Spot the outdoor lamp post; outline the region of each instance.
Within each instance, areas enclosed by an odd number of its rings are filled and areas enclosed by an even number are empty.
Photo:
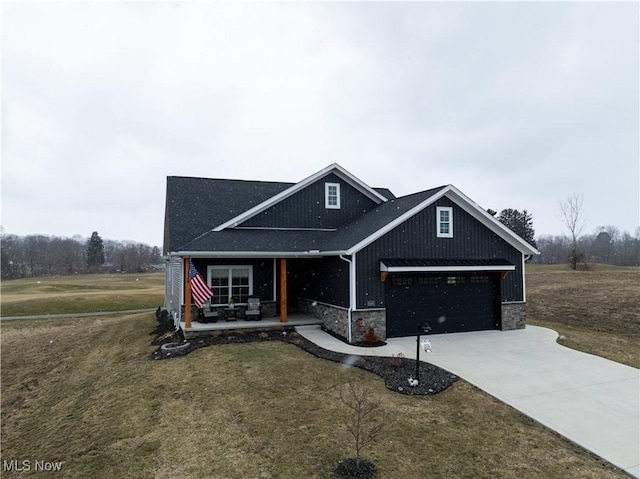
[[[425,324],[418,325],[417,332],[417,337],[416,360],[416,373],[415,378],[419,383],[419,373],[420,351],[420,345],[421,347],[420,339],[421,332],[426,334],[430,332],[431,328],[428,323],[423,323]]]

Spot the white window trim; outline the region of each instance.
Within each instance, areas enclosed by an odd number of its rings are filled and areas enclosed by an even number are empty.
[[[436,219],[437,233],[437,237],[442,238],[453,238],[454,226],[453,221],[453,207],[436,207]],[[448,211],[449,215],[449,233],[441,233],[441,227],[442,221],[441,223],[440,215],[441,211]]]
[[[231,297],[232,280],[231,271],[233,268],[240,269],[249,269],[249,296],[253,296],[253,266],[251,265],[233,264],[235,265],[209,265],[207,268],[207,283],[211,288],[212,280],[212,272],[215,270],[227,270],[229,275],[229,297]],[[213,306],[220,306],[223,304],[213,304]],[[245,303],[235,303],[244,305]]]
[[[340,209],[340,183],[325,183],[325,208],[330,209]],[[336,187],[336,204],[334,205],[329,204],[329,199],[330,195],[329,193],[330,187]]]

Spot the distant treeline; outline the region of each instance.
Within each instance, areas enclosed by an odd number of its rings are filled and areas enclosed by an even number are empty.
[[[77,235],[72,238],[66,238],[43,235],[29,235],[23,237],[11,234],[1,234],[0,238],[1,244],[0,255],[1,279],[13,279],[27,277],[36,277],[48,275],[60,275],[102,272],[143,272],[149,270],[162,263],[160,247],[129,241],[102,240],[104,259],[99,266],[89,265],[87,252],[90,240]]]
[[[627,232],[620,233],[616,226],[599,227],[595,233],[579,236],[577,243],[577,249],[580,263],[600,263],[623,266],[640,266],[640,228],[636,229],[635,237]],[[569,262],[572,248],[570,237],[559,235],[542,235],[536,239],[537,247],[541,254],[531,260],[532,262],[550,264],[560,264]]]
[[[86,273],[93,272],[144,272],[162,265],[161,252],[160,247],[127,241],[102,240],[98,237],[104,256],[98,266],[92,265],[88,253],[92,239],[76,236],[69,238],[41,235],[29,235],[23,237],[11,234],[1,234],[0,263],[2,279]],[[633,236],[627,232],[620,233],[617,228],[609,226],[598,228],[594,234],[582,235],[578,241],[578,249],[581,263],[600,263],[623,266],[640,266],[640,227]],[[537,247],[541,254],[531,259],[532,263],[561,264],[568,262],[572,249],[571,240],[565,235],[543,235],[536,238]]]

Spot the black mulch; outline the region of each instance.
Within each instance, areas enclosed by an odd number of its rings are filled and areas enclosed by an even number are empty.
[[[434,394],[445,390],[459,379],[457,376],[443,369],[428,363],[420,362],[419,376],[420,380],[418,386],[409,386],[408,378],[416,378],[416,360],[400,357],[353,356],[326,350],[318,346],[297,333],[291,328],[259,332],[233,333],[224,332],[214,336],[201,337],[185,340],[181,331],[173,332],[173,325],[165,322],[159,322],[158,328],[151,333],[156,336],[151,344],[160,346],[151,355],[152,359],[159,360],[185,355],[199,348],[217,345],[247,343],[278,340],[295,345],[316,357],[356,367],[375,373],[383,379],[387,388],[403,394],[416,395]],[[167,352],[161,350],[161,346],[172,342],[182,344],[188,342],[189,346],[177,352]]]
[[[376,477],[377,469],[373,463],[367,460],[362,460],[358,461],[352,457],[339,462],[334,472],[334,479],[372,479]]]

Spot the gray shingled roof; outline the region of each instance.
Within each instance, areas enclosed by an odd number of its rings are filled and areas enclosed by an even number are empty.
[[[342,251],[346,250],[362,241],[421,203],[445,187],[440,187],[393,199],[382,204],[350,223],[338,229],[330,239],[323,244],[322,250],[327,251]]]
[[[295,183],[255,181],[169,176],[167,180],[165,224],[164,252],[179,251],[258,251],[296,252],[317,249],[321,243],[328,239],[324,232],[287,231],[227,230],[213,234],[210,230],[295,185]],[[387,188],[373,188],[387,198],[394,199],[394,196]]]
[[[165,230],[165,241],[164,248],[165,252],[180,250],[184,245],[217,226],[262,202],[291,187],[293,183],[253,181],[183,177],[169,176],[167,180]]]
[[[210,231],[195,240],[184,245],[180,250],[191,252],[255,252],[274,253],[278,252],[289,253],[301,253],[322,248],[322,244],[328,240],[335,232],[328,231],[274,230],[237,228],[239,229],[228,229],[218,232]]]
[[[279,193],[294,184],[176,177],[169,177],[167,188],[167,226],[170,237],[165,240],[165,252],[176,251],[203,252],[279,252],[300,253],[312,250],[327,251],[345,251],[385,226],[441,189],[442,187],[398,198],[387,189],[375,188],[382,194],[391,199],[370,211],[351,223],[340,228],[336,231],[270,230],[238,228],[215,232],[211,229]]]

